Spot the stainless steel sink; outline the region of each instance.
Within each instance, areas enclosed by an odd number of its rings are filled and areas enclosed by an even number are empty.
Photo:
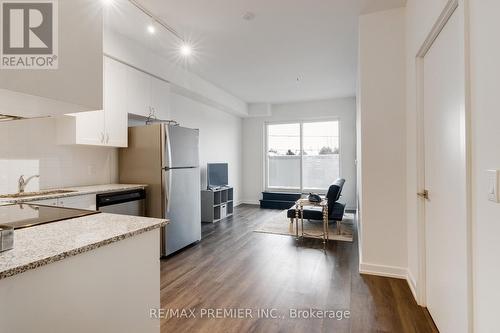
[[[0,195],[0,198],[14,198],[33,197],[49,195],[58,194],[73,193],[77,191],[67,190],[44,190],[46,191],[30,192],[25,192],[13,194],[10,194]]]

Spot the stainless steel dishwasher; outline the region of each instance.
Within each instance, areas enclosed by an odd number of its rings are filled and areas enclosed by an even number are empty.
[[[134,189],[136,190],[116,191],[118,192],[105,193],[96,195],[96,202],[97,210],[106,213],[136,216],[145,216],[145,189]]]

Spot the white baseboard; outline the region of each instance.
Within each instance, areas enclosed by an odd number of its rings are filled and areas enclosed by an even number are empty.
[[[360,274],[365,274],[379,276],[394,278],[402,279],[406,280],[410,290],[416,302],[420,304],[417,296],[416,289],[416,281],[411,273],[407,268],[394,266],[390,266],[380,265],[374,264],[360,263],[359,268]]]
[[[382,276],[387,277],[403,279],[407,279],[407,269],[402,267],[392,266],[379,265],[375,264],[360,263],[359,268],[360,273],[363,274]]]
[[[420,303],[417,296],[416,291],[416,281],[413,276],[410,270],[407,270],[407,281],[410,289],[412,293],[414,298],[417,302],[418,304]]]

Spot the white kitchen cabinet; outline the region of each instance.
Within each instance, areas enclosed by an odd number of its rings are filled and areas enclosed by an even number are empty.
[[[126,74],[126,87],[127,113],[147,117],[150,115],[151,98],[151,77],[144,73],[128,66]]]
[[[59,144],[97,145],[98,146],[121,147],[127,147],[128,141],[127,135],[128,127],[128,118],[126,110],[126,101],[127,89],[126,84],[127,68],[126,66],[105,56],[104,61],[104,110],[100,110],[66,115],[57,119],[57,140]]]
[[[166,82],[162,80],[152,77],[151,94],[151,105],[157,119],[166,120],[170,119],[170,85]]]
[[[38,200],[27,202],[29,204],[36,204],[48,206],[58,206],[58,198],[54,198],[50,199]]]
[[[89,194],[87,195],[79,195],[67,197],[56,198],[32,201],[28,203],[37,204],[49,206],[63,207],[88,210],[96,210],[96,194]]]
[[[96,194],[90,194],[88,195],[82,195],[67,197],[62,197],[58,199],[58,206],[61,207],[80,209],[91,210],[96,210]]]
[[[59,144],[93,145],[115,147],[128,147],[128,114],[144,117],[152,116],[157,119],[164,120],[170,119],[170,85],[165,81],[124,64],[108,57],[104,57],[104,110],[76,113],[57,118],[57,140]]]
[[[127,111],[129,114],[147,117],[150,115],[159,119],[165,120],[169,119],[170,87],[168,83],[153,76],[128,66],[127,75],[127,101],[126,99]]]
[[[104,83],[104,108],[105,140],[105,145],[116,147],[127,147],[128,143],[128,118],[126,110],[127,102],[125,97],[127,96],[126,84],[127,70],[123,64],[109,58],[105,58],[104,62],[105,66]]]
[[[105,124],[104,111],[91,111],[89,112],[85,112],[63,116],[57,119],[57,136],[59,144],[99,145],[103,145],[105,137]]]

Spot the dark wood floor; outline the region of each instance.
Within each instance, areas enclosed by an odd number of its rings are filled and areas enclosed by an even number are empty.
[[[406,282],[402,280],[363,275],[358,274],[358,252],[356,243],[330,242],[326,255],[322,250],[322,242],[312,240],[297,243],[293,237],[257,233],[253,232],[256,226],[280,212],[272,210],[262,210],[254,206],[243,205],[237,208],[233,217],[220,223],[203,225],[203,241],[161,262],[161,306],[166,309],[193,309],[196,318],[179,318],[171,313],[161,323],[162,332],[349,332],[436,332],[423,310],[416,304]],[[301,320],[289,318],[289,309],[310,309],[350,311],[350,319],[313,319]],[[222,319],[207,318],[207,309],[239,309],[252,309],[252,314],[245,319],[230,318]],[[271,314],[279,314],[285,318],[257,318],[256,309],[274,309]]]

